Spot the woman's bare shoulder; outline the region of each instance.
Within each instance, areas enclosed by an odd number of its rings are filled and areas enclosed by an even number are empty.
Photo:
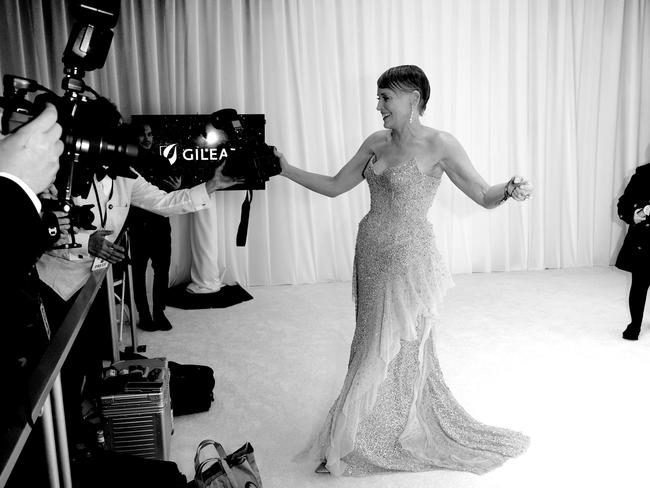
[[[436,129],[429,127],[425,127],[426,133],[425,137],[428,144],[438,149],[442,148],[446,148],[454,146],[458,144],[458,142],[454,136],[450,133],[445,131]]]
[[[383,146],[385,146],[390,140],[390,130],[380,130],[371,134],[367,137],[362,145],[366,152],[370,154],[377,154],[377,152],[381,152]]]
[[[366,139],[366,142],[372,144],[372,145],[377,144],[386,143],[390,138],[390,130],[379,130],[369,135]]]

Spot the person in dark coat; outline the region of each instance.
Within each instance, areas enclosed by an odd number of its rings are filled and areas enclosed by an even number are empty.
[[[650,164],[645,164],[638,167],[618,202],[617,208],[619,217],[629,225],[627,233],[615,264],[619,269],[633,273],[629,295],[629,306],[631,321],[623,333],[623,338],[629,340],[637,340],[640,332],[647,293],[650,286],[650,217]]]
[[[16,282],[24,278],[50,242],[45,225],[41,221],[41,204],[36,195],[46,190],[53,181],[59,168],[58,159],[63,150],[63,144],[60,140],[62,129],[57,122],[58,115],[54,106],[49,105],[39,116],[10,135],[0,135],[0,201],[2,205],[5,235],[0,241],[0,252],[3,257],[2,272],[0,276],[0,288],[9,290],[15,288]]]
[[[60,139],[62,128],[57,122],[58,115],[54,106],[48,105],[40,115],[11,134],[6,135],[0,134],[0,204],[3,210],[4,235],[0,242],[0,254],[3,258],[0,276],[0,309],[3,315],[0,321],[0,388],[3,398],[0,404],[0,436],[24,420],[26,411],[23,406],[27,374],[31,372],[48,339],[47,324],[42,320],[36,289],[38,278],[34,270],[34,263],[52,242],[47,225],[41,219],[42,207],[37,195],[46,190],[55,179],[59,166],[59,158],[64,148]]]

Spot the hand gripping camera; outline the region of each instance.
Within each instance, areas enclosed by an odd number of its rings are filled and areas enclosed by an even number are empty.
[[[134,178],[138,176],[129,168],[129,162],[138,156],[138,148],[119,134],[116,123],[109,126],[94,115],[100,103],[107,101],[82,81],[86,72],[103,67],[113,38],[112,30],[117,23],[120,7],[119,0],[79,0],[72,3],[72,14],[76,21],[72,29],[63,55],[64,73],[61,86],[65,93],[61,97],[32,79],[7,74],[3,78],[3,95],[0,99],[0,128],[3,134],[11,133],[43,111],[46,103],[52,103],[57,109],[59,123],[63,129],[61,139],[64,144],[64,151],[60,159],[60,168],[55,181],[59,197],[56,203],[48,202],[44,207],[45,211],[61,210],[68,213],[72,225],[92,230],[92,214],[87,206],[76,209],[71,197],[88,195],[93,176],[98,165],[105,166],[111,176],[122,176]],[[71,242],[58,246],[64,248],[79,247],[74,238],[74,233],[70,232]]]
[[[237,233],[236,240],[236,246],[244,246],[246,242],[248,224],[254,189],[265,189],[265,184],[271,177],[281,173],[280,159],[274,154],[274,147],[268,145],[262,140],[246,131],[242,121],[235,109],[228,108],[214,112],[211,116],[211,123],[215,129],[223,132],[226,137],[226,142],[222,147],[227,152],[228,156],[222,171],[224,175],[244,180],[241,186],[247,191],[245,200],[242,204],[240,222]],[[239,188],[239,184],[232,188]]]
[[[223,175],[243,179],[245,186],[252,189],[264,188],[264,183],[281,172],[280,160],[274,155],[274,147],[268,145],[258,138],[253,136],[246,131],[242,120],[235,109],[229,108],[214,112],[211,116],[211,123],[215,129],[222,131],[226,137],[226,143],[222,146],[227,152],[228,156],[224,164]]]

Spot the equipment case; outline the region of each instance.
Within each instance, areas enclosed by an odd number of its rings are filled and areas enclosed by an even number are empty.
[[[169,369],[166,358],[124,360],[113,364],[110,369],[114,373],[104,380],[106,387],[100,398],[99,407],[102,417],[107,448],[113,451],[135,455],[150,459],[169,460],[171,437],[173,426],[169,385]]]

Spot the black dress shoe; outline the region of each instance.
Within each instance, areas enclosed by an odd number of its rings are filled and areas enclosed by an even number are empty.
[[[140,320],[138,327],[143,330],[148,331],[167,331],[172,329],[172,325],[164,315],[165,314],[159,314],[161,315],[156,315],[153,319],[147,318]]]
[[[157,326],[157,330],[166,331],[167,331],[172,329],[172,325],[164,314],[165,313],[159,312],[161,313],[154,314],[154,322]]]
[[[638,338],[640,331],[640,326],[632,325],[634,324],[629,324],[625,330],[622,334],[623,339],[630,340],[638,340]]]
[[[329,474],[329,471],[326,466],[326,461],[324,461],[316,468],[315,473],[324,474]]]
[[[152,318],[150,317],[140,317],[139,321],[138,322],[138,328],[139,328],[146,331],[152,331],[157,330],[154,323]]]

